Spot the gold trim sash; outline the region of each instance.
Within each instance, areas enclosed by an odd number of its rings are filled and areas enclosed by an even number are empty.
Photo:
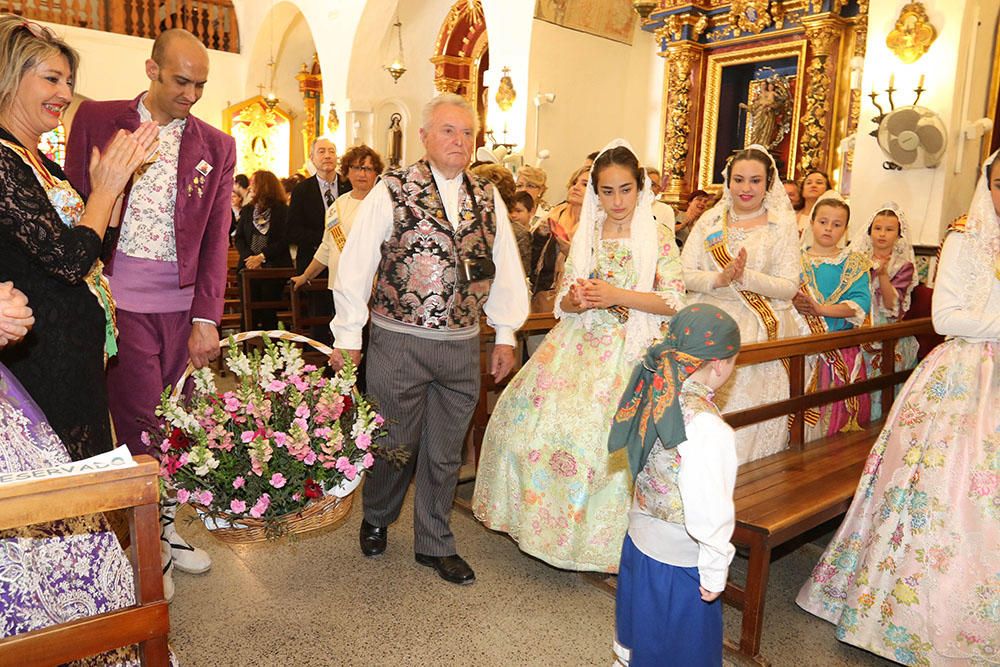
[[[341,222],[342,217],[339,202],[335,201],[329,211],[326,222],[326,231],[329,232],[334,241],[337,246],[339,252],[343,252],[346,242],[346,235],[343,230]]]

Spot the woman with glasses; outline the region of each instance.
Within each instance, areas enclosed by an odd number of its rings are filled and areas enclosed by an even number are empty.
[[[328,286],[332,291],[338,262],[356,213],[361,203],[374,186],[384,167],[383,159],[375,150],[365,145],[359,145],[348,150],[340,160],[341,177],[350,180],[352,190],[338,197],[328,209],[325,222],[326,229],[321,243],[312,260],[303,273],[290,279],[294,289],[299,289],[328,267]]]

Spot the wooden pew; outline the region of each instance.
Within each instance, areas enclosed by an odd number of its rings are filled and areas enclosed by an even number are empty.
[[[747,345],[740,354],[736,364],[744,365],[787,358],[790,363],[790,399],[724,415],[730,425],[737,427],[790,414],[794,415],[789,449],[740,466],[735,488],[736,524],[732,542],[749,549],[747,580],[744,586],[729,581],[724,596],[725,601],[743,612],[738,646],[727,641],[727,648],[743,661],[763,665],[770,664],[760,653],[765,595],[773,549],[847,511],[861,476],[869,451],[881,431],[882,423],[875,423],[858,432],[843,433],[804,444],[804,413],[806,409],[881,389],[882,415],[888,415],[893,399],[895,385],[904,381],[912,371],[893,371],[895,340],[932,331],[930,319],[925,318],[882,326]],[[805,394],[805,356],[873,341],[884,341],[881,375],[846,386]]]
[[[253,330],[254,313],[259,310],[276,310],[278,321],[285,323],[286,327],[290,326],[292,318],[291,305],[289,293],[290,289],[287,285],[288,280],[296,274],[295,268],[270,268],[266,269],[245,269],[241,274],[242,316],[243,331]],[[282,286],[281,298],[272,300],[255,300],[252,296],[252,289],[253,283],[276,283]]]
[[[0,665],[55,665],[85,658],[119,647],[138,644],[143,665],[160,666],[169,665],[167,638],[169,631],[168,605],[164,599],[160,554],[158,503],[158,463],[148,455],[135,456],[138,467],[8,484],[0,487],[0,530],[77,516],[120,509],[127,509],[131,539],[130,556],[135,577],[135,606],[0,639]]]

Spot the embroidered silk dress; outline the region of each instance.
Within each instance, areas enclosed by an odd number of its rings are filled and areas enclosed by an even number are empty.
[[[846,330],[861,326],[866,320],[871,301],[868,272],[870,263],[867,257],[844,249],[831,257],[818,257],[802,251],[802,282],[820,304],[840,304],[849,306],[854,314],[849,318],[837,318],[806,316],[806,320],[814,334]],[[806,441],[816,439],[843,431],[857,430],[870,422],[870,396],[866,394],[823,406],[806,414]],[[811,360],[810,366],[814,368],[811,379],[807,383],[807,392],[842,386],[867,378],[859,347],[849,347],[818,355]]]
[[[0,531],[0,638],[39,629],[85,616],[117,610],[134,604],[133,575],[130,563],[102,515],[89,515],[63,520]],[[70,457],[36,405],[10,372],[0,364],[0,474],[37,469],[69,462]],[[139,665],[138,654],[132,649],[120,649],[76,664],[109,665]]]
[[[932,312],[936,331],[950,337],[927,356],[900,390],[883,430],[872,449],[851,506],[843,522],[796,599],[800,607],[836,625],[837,638],[906,665],[995,665],[1000,655],[1000,320],[1000,271],[995,275],[1000,217],[991,211],[992,239],[979,243],[965,233],[951,233],[944,241]]]
[[[600,321],[588,331],[578,317],[562,319],[503,392],[493,412],[484,438],[473,504],[474,514],[489,528],[509,533],[525,552],[560,568],[616,573],[627,524],[632,490],[624,450],[608,455],[608,434],[617,405],[636,360],[625,355],[625,326],[607,310],[594,312]],[[633,290],[637,279],[628,240],[597,240],[596,274],[615,286]],[[681,308],[684,290],[679,256],[669,230],[659,231],[660,252],[653,289],[674,308]],[[572,267],[567,264],[567,276],[573,276]]]
[[[767,224],[747,230],[728,227],[723,235],[723,217],[714,208],[695,222],[682,253],[685,282],[689,291],[688,301],[709,303],[723,309],[738,322],[743,345],[769,340],[769,331],[759,311],[753,307],[741,291],[759,299],[758,308],[764,309],[767,317],[773,316],[775,338],[804,335],[808,329],[790,301],[799,285],[800,255],[796,229],[793,222],[774,222],[772,217]],[[736,367],[730,381],[715,395],[715,402],[722,414],[789,398],[788,372],[780,361]],[[740,464],[758,459],[785,449],[788,442],[788,421],[783,417],[736,429],[737,456]],[[734,258],[743,247],[747,252],[747,262],[742,283],[720,288],[713,287],[719,268],[706,240],[710,237],[718,239]],[[776,183],[786,200],[782,184]]]

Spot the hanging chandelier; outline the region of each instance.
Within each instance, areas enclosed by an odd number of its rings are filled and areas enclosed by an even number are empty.
[[[401,32],[401,23],[397,10],[396,20],[393,26],[397,34],[397,42],[398,48],[396,57],[390,64],[383,67],[393,78],[395,84],[399,79],[407,70],[404,63],[404,59]]]

